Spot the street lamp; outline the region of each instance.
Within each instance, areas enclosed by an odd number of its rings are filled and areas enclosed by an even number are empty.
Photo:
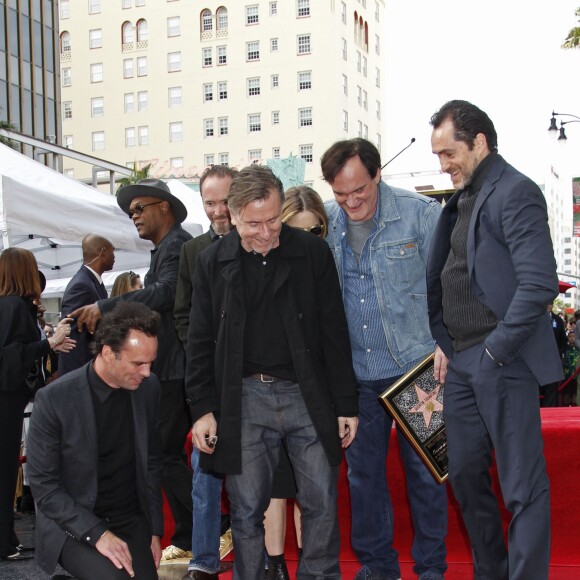
[[[553,111],[552,116],[550,120],[550,126],[548,130],[551,136],[555,139],[558,134],[557,140],[563,144],[567,141],[567,137],[565,132],[564,125],[571,123],[576,123],[580,122],[580,117],[571,114],[557,113]],[[573,119],[560,121],[560,127],[558,130],[556,116],[572,117]]]

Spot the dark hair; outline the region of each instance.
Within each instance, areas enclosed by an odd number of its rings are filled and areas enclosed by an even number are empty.
[[[123,347],[131,330],[139,331],[150,337],[156,337],[159,331],[160,317],[158,313],[151,310],[142,303],[130,301],[120,301],[113,310],[102,318],[97,328],[93,350],[95,354],[101,353],[104,346],[109,346],[117,355]]]
[[[269,198],[272,189],[277,190],[280,196],[281,202],[284,203],[284,194],[282,182],[279,179],[268,166],[264,166],[253,164],[239,171],[234,178],[230,187],[227,198],[228,206],[233,213],[238,214],[247,205],[251,202],[258,200],[264,200]]]
[[[370,177],[374,178],[381,169],[381,160],[379,151],[370,141],[360,138],[354,138],[354,139],[338,141],[331,146],[323,155],[321,159],[321,168],[325,182],[331,183],[335,180],[336,176],[343,168],[349,159],[358,156],[368,172]]]
[[[199,184],[200,194],[203,190],[203,184],[207,178],[213,177],[217,177],[221,178],[230,177],[233,179],[238,172],[238,170],[234,168],[231,168],[225,165],[213,165],[205,169],[200,178]]]
[[[486,113],[471,103],[461,100],[453,100],[446,103],[431,117],[430,123],[436,130],[446,119],[451,119],[455,130],[454,135],[454,140],[465,142],[471,151],[473,148],[473,143],[477,134],[481,133],[486,137],[487,145],[490,151],[496,151],[498,146],[497,143],[497,134],[492,121]]]
[[[17,296],[34,300],[39,298],[41,292],[39,274],[35,257],[29,250],[13,247],[15,248],[6,248],[0,255],[0,296]]]
[[[319,220],[322,227],[322,238],[326,237],[328,230],[328,219],[323,202],[318,193],[308,186],[300,185],[288,189],[285,193],[285,201],[282,210],[282,222],[287,223],[300,213],[306,211],[312,212]]]

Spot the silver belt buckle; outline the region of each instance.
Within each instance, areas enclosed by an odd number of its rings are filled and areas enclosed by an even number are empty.
[[[260,378],[261,382],[266,383],[273,383],[274,381],[274,379],[272,378],[265,379],[263,373],[260,373]]]

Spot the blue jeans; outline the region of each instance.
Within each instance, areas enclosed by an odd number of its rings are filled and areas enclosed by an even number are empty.
[[[400,578],[400,570],[397,551],[393,547],[394,523],[393,510],[386,477],[386,460],[392,428],[392,419],[377,399],[398,377],[379,381],[360,381],[359,410],[359,425],[355,440],[347,450],[348,474],[351,498],[352,520],[351,542],[360,564],[370,571],[388,578]],[[427,571],[433,571],[442,574],[447,570],[445,540],[447,529],[447,501],[446,486],[437,483],[406,439],[398,432],[402,458],[406,475],[406,483],[415,533],[412,549],[412,555],[415,562],[414,572],[419,575]]]
[[[221,496],[223,480],[223,476],[203,470],[199,465],[200,451],[194,448],[191,455],[191,465],[193,470],[192,485],[193,518],[192,535],[192,550],[193,556],[188,565],[188,570],[199,570],[210,573],[217,573],[220,565],[220,532],[221,510]]]
[[[302,509],[302,527],[303,551],[297,574],[299,580],[310,578],[325,578],[340,579],[337,504],[338,466],[331,467],[307,411],[298,384],[287,381],[266,383],[253,379],[244,379],[242,390],[241,438],[242,450],[242,474],[226,476],[226,486],[230,501],[230,511],[235,553],[234,580],[264,580],[264,514],[270,502],[273,475],[279,460],[281,445],[285,441],[297,484],[297,499]]]

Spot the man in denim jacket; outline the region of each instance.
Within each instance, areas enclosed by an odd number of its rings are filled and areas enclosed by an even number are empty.
[[[329,220],[329,234],[327,238],[337,264],[352,345],[354,368],[360,387],[359,435],[347,451],[348,469],[352,510],[352,546],[362,566],[354,579],[396,580],[400,578],[398,555],[393,546],[393,512],[385,474],[385,465],[393,419],[379,405],[378,396],[434,349],[428,322],[425,273],[431,237],[441,210],[440,204],[422,195],[390,187],[381,181],[380,154],[373,144],[361,138],[336,142],[321,158],[323,176],[333,189],[335,200],[326,204]],[[445,486],[438,485],[409,444],[399,433],[399,437],[415,531],[412,553],[415,561],[414,569],[420,580],[441,580],[447,568],[445,542],[447,526],[447,502]]]

